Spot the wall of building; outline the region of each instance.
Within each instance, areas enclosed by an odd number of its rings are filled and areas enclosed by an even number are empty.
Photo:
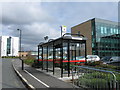
[[[93,54],[97,55],[102,58],[102,57],[107,56],[119,56],[120,54],[120,29],[118,27],[118,23],[116,22],[111,21],[102,19],[95,18],[90,20],[89,20],[81,24],[75,26],[71,28],[71,33],[75,34],[79,32],[80,30],[80,34],[81,34],[88,38],[87,41],[87,54],[90,55],[88,54]]]
[[[0,54],[1,58],[3,56],[18,56],[19,46],[19,38],[17,37],[3,36],[1,36],[0,39]],[[7,39],[10,38],[11,38],[10,44],[11,42],[10,48],[10,52],[11,53],[7,54]]]
[[[19,51],[19,56],[23,57],[27,57],[29,53],[30,52],[22,51],[20,53]]]
[[[118,23],[116,22],[111,21],[107,20],[99,19],[95,19],[96,38],[96,44],[97,42],[96,49],[94,51],[98,52],[97,53],[100,57],[109,56],[119,56],[120,54],[120,29],[118,27]]]
[[[1,56],[7,56],[7,52],[6,54],[7,50],[7,38],[9,37],[5,36],[1,36],[1,51],[0,49],[1,53]]]
[[[92,37],[91,32],[92,34],[91,24],[91,20],[88,21],[78,25],[71,28],[71,33],[74,34],[78,34],[79,30],[80,32],[80,34],[85,35],[83,36],[87,37],[87,43],[86,41],[87,47],[86,45],[87,49],[87,55],[91,55],[92,53]]]
[[[38,52],[36,51],[21,51],[20,53],[19,51],[19,56],[24,57],[26,57],[30,55],[33,56],[37,56],[38,54]]]
[[[14,37],[13,40],[13,48],[12,46],[13,50],[13,56],[18,56],[19,46],[19,38],[18,37]]]

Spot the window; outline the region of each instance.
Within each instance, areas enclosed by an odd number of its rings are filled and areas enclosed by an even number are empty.
[[[101,34],[105,33],[103,31],[103,27],[101,27]]]
[[[111,33],[113,33],[113,29],[111,27]]]
[[[94,47],[94,43],[92,43],[92,47]]]
[[[104,27],[104,33],[107,33],[107,29],[108,28]]]
[[[116,34],[118,34],[118,29],[116,29]]]
[[[119,55],[118,54],[119,53],[120,53],[120,50],[118,50],[120,46],[118,45],[119,43],[119,38],[120,36],[118,35],[114,35],[116,34],[120,34],[120,26],[116,25],[116,26],[113,24],[111,24],[107,23],[109,24],[102,22],[104,23],[100,22],[97,22],[96,31],[96,39],[95,37],[96,41],[96,44],[95,43],[93,38],[92,41],[94,44],[92,44],[92,46],[93,50],[97,52],[97,51],[101,50],[99,53],[101,58],[102,57],[105,55],[112,55],[114,52],[114,55]],[[116,54],[115,51],[119,52],[118,53]],[[97,48],[96,49],[96,50],[93,49]],[[96,46],[94,47],[95,44]]]
[[[10,54],[11,50],[11,37],[7,38],[7,55]]]
[[[114,33],[116,34],[116,29],[114,29]]]
[[[93,32],[92,30],[92,34],[93,36]]]

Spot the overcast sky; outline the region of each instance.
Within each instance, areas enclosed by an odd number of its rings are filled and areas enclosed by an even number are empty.
[[[16,29],[18,28],[22,30],[22,49],[25,50],[37,50],[36,48],[39,43],[43,41],[44,41],[44,36],[49,36],[49,39],[54,38],[60,37],[60,26],[62,25],[66,25],[67,27],[67,32],[71,32],[71,27],[93,18],[100,18],[118,22],[118,3],[116,2],[8,2],[6,3],[2,3],[2,10],[0,14],[0,17],[2,17],[2,22],[0,25],[1,26],[2,24],[2,35],[17,36],[19,35],[19,33]]]

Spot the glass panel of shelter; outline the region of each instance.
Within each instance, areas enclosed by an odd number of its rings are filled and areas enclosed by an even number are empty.
[[[55,57],[54,55],[54,64],[53,62],[54,66],[53,70],[54,68],[54,72],[53,73],[60,77],[61,75],[61,66],[62,54],[62,50],[61,52],[62,48],[62,43],[60,42],[54,42],[54,51],[55,49],[54,53]]]
[[[42,53],[40,54],[42,63],[41,66],[42,64],[42,69],[44,69],[48,71],[51,70],[49,71],[53,71],[53,74],[57,74],[61,76],[62,78],[64,73],[64,75],[65,75],[69,74],[67,75],[70,76],[70,66],[73,65],[81,65],[81,62],[82,64],[85,60],[82,61],[82,62],[78,59],[80,59],[80,56],[85,56],[85,42],[76,41],[68,40],[61,40],[61,42],[53,42],[53,43],[48,45],[44,45],[41,47],[39,47],[43,49],[39,49],[39,53],[40,52]],[[84,57],[83,59],[85,59]]]
[[[45,45],[43,48],[43,69],[46,70],[47,70],[47,47]]]
[[[42,61],[43,64],[42,65],[43,69],[47,71],[48,72],[49,71],[53,71],[53,47],[52,42],[51,44],[43,46],[42,45],[43,49],[43,52],[42,50],[43,56],[43,61],[42,59],[43,63]],[[42,56],[42,55],[41,54],[41,56]]]
[[[42,68],[42,47],[38,46],[38,58],[37,56],[38,60],[39,61],[37,61],[41,68]]]
[[[70,43],[70,60],[73,60],[71,61],[71,64],[78,65],[78,64],[81,65],[81,63],[84,63],[85,60],[85,44],[82,43],[76,42],[75,43]],[[83,61],[82,59],[84,59]],[[72,63],[72,62],[74,62]],[[84,58],[83,57],[84,57]],[[82,60],[82,61],[81,60]]]
[[[85,63],[85,42],[84,44],[79,42],[74,41],[73,43],[73,41],[69,42],[68,40],[67,44],[65,41],[63,44],[63,74],[65,77],[68,73],[68,76],[70,76],[70,72],[72,64],[73,65],[83,65],[81,64]]]
[[[48,46],[48,69],[49,71],[53,71],[53,45],[52,44]]]

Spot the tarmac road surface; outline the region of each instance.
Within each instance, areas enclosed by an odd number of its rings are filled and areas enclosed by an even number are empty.
[[[2,57],[2,86],[3,90],[5,88],[25,88],[24,84],[23,84],[19,78],[14,71],[13,67],[12,66],[12,60],[14,59],[8,59],[4,58],[4,60]]]

